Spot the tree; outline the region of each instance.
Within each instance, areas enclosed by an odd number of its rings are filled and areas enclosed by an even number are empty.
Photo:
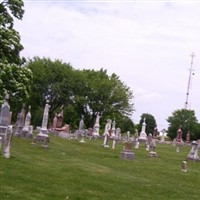
[[[22,66],[26,59],[20,57],[20,51],[24,48],[20,43],[20,36],[18,32],[14,28],[14,18],[21,20],[23,16],[24,12],[23,7],[24,5],[22,0],[5,0],[0,3],[0,42],[1,40],[0,47],[0,103],[2,103],[4,96],[5,90],[10,96],[9,102],[11,106],[13,113],[18,112],[23,102],[25,102],[29,99],[30,86],[32,79],[32,74],[30,70]]]
[[[113,73],[110,77],[107,73],[107,70],[101,69],[99,71],[91,70],[84,70],[80,72],[83,76],[81,86],[82,84],[81,91],[81,97],[84,97],[84,104],[80,104],[83,108],[82,107],[83,112],[82,114],[89,117],[91,123],[87,125],[93,126],[97,113],[98,113],[102,116],[101,121],[104,123],[106,123],[107,118],[114,119],[114,118],[122,120],[126,116],[130,116],[134,110],[133,105],[131,101],[133,97],[132,92],[129,87],[127,87],[124,83],[120,81],[118,76]]]
[[[139,125],[139,130],[137,131],[141,132],[142,128],[142,126],[144,118],[145,118],[146,128],[146,132],[147,134],[151,133],[153,136],[153,131],[156,126],[157,126],[156,121],[153,115],[147,113],[143,113],[140,120]]]
[[[20,52],[23,48],[23,47],[20,43],[20,36],[18,32],[13,28],[14,24],[14,17],[20,20],[22,19],[24,13],[24,9],[23,8],[24,4],[22,0],[5,0],[0,3],[0,39],[1,43],[0,48],[0,63],[3,63],[8,64],[6,63],[21,65],[25,60],[24,58],[20,58]]]
[[[122,133],[127,133],[125,132],[130,131],[131,134],[134,134],[135,132],[135,126],[133,122],[130,117],[126,116],[121,117],[123,116],[120,117],[119,119],[117,116],[116,121],[116,127],[120,127]]]
[[[41,125],[43,109],[47,99],[50,101],[51,108],[50,109],[49,115],[52,120],[54,114],[58,112],[61,106],[64,106],[65,111],[69,104],[73,103],[73,98],[74,96],[72,88],[73,86],[73,80],[74,74],[73,76],[74,71],[70,64],[63,63],[62,61],[58,60],[53,61],[48,58],[43,58],[35,57],[27,62],[26,67],[32,71],[33,75],[33,82],[31,85],[31,92],[30,96],[29,103],[32,107],[32,121],[34,125]]]
[[[25,67],[20,67],[14,64],[6,64],[0,63],[0,95],[2,100],[3,98],[5,90],[6,91],[7,91],[10,97],[9,103],[12,108],[13,111],[15,111],[20,107],[18,107],[20,103],[22,106],[22,103],[27,101],[29,97],[30,90],[31,88],[30,87],[32,80],[32,74],[31,70],[30,70]]]
[[[192,141],[193,140],[196,139],[198,139],[200,131],[198,122],[196,116],[195,118],[195,114],[194,110],[180,109],[179,110],[175,110],[172,114],[172,116],[169,116],[167,120],[169,124],[168,131],[168,136],[172,139],[174,139],[176,136],[178,128],[181,127],[182,131],[183,131],[182,136],[184,140],[186,139],[186,135],[188,132],[189,130]]]
[[[31,97],[29,102],[32,106],[33,118],[33,125],[40,125],[42,119],[38,115],[42,116],[42,111],[47,97],[50,101],[50,118],[52,119],[54,115],[63,104],[64,108],[64,115],[65,117],[63,122],[69,124],[73,130],[74,129],[78,128],[80,118],[83,114],[86,127],[93,127],[98,112],[101,116],[101,123],[103,121],[102,128],[107,118],[116,119],[128,121],[124,116],[132,115],[131,114],[133,110],[132,106],[129,102],[132,96],[132,93],[128,87],[123,84],[115,74],[107,75],[107,71],[102,69],[98,71],[92,70],[74,70],[71,65],[58,60],[53,61],[46,58],[41,59],[37,57],[35,57],[27,63],[27,67],[33,72],[33,80]]]

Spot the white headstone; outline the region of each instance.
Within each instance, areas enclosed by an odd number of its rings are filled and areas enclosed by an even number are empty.
[[[105,127],[104,133],[103,136],[104,134],[104,139],[103,146],[105,147],[109,147],[108,142],[108,138],[110,135],[111,125],[112,121],[109,119],[108,119],[106,124]]]
[[[49,103],[48,99],[46,102],[44,111],[43,116],[42,125],[41,129],[42,133],[46,134],[47,133],[47,129],[48,121],[49,111],[50,105],[47,103]]]
[[[97,114],[95,124],[93,128],[93,136],[99,136],[99,132],[100,124],[99,125],[100,117],[98,112]]]
[[[142,129],[140,133],[140,135],[138,139],[140,141],[141,141],[145,142],[147,139],[146,129],[146,125],[145,120],[147,119],[144,118],[143,120]]]

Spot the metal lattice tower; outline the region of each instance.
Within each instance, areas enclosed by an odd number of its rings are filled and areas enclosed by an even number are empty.
[[[190,88],[192,75],[194,75],[193,70],[194,72],[193,67],[193,59],[195,56],[195,54],[193,53],[189,56],[191,56],[191,65],[189,71],[189,76],[187,88],[186,99],[185,105],[185,109],[188,109],[188,103]]]

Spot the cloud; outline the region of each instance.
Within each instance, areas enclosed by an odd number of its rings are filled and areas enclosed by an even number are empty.
[[[25,1],[25,14],[22,22],[17,20],[14,26],[19,30],[24,48],[23,55],[30,58],[34,56],[47,57],[54,59],[62,59],[64,62],[71,63],[74,68],[88,68],[98,69],[103,68],[107,69],[109,73],[116,73],[125,84],[131,87],[135,96],[136,116],[132,116],[137,124],[139,117],[143,112],[152,112],[160,125],[166,127],[166,119],[171,112],[175,109],[182,108],[184,104],[190,65],[190,54],[194,51],[196,55],[194,62],[195,75],[192,79],[192,86],[189,99],[192,108],[194,108],[200,120],[199,101],[198,103],[200,87],[199,81],[200,70],[198,66],[200,39],[200,23],[200,15],[198,3],[166,2],[120,2],[78,2],[61,1],[63,2],[51,1],[53,2],[37,1],[33,2]]]

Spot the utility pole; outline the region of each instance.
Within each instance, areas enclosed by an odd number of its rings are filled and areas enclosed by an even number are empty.
[[[189,76],[187,88],[186,99],[185,105],[185,109],[188,109],[188,104],[189,94],[191,82],[191,78],[193,74],[194,76],[194,73],[192,73],[193,69],[192,70],[193,64],[193,59],[195,56],[195,54],[193,53],[189,56],[191,56],[191,65],[189,71]]]

